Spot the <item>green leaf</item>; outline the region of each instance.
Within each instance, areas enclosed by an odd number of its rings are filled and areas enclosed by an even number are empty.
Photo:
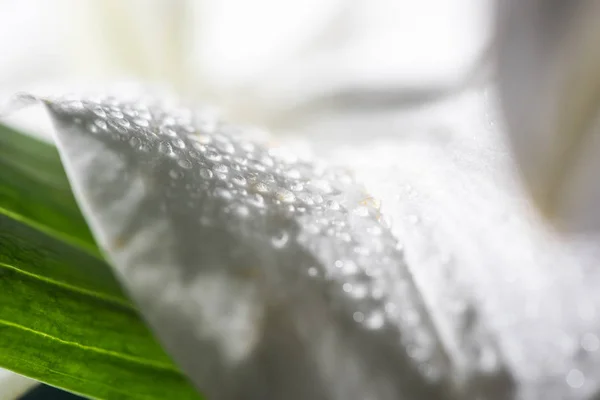
[[[55,386],[93,398],[110,399],[197,399],[198,395],[157,343],[116,281],[109,266],[103,261],[73,197],[57,153],[53,146],[0,125],[0,366]]]
[[[93,238],[71,192],[71,188],[63,169],[58,153],[54,146],[0,125],[0,209],[3,213],[35,226],[44,231],[90,251],[99,254]]]

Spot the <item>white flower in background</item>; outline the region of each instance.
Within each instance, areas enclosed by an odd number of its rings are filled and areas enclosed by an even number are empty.
[[[101,84],[129,78],[171,86],[182,97],[223,107],[236,117],[261,122],[279,118],[275,113],[287,111],[312,99],[350,90],[383,91],[451,86],[469,71],[488,38],[488,1],[464,0],[430,0],[418,2],[382,0],[317,0],[289,2],[270,0],[241,1],[237,0],[144,0],[80,2],[75,0],[45,1],[41,0],[5,1],[0,6],[7,23],[1,26],[3,37],[15,38],[0,43],[6,61],[0,71],[0,88],[4,93],[68,82]]]
[[[528,187],[541,211],[562,231],[597,233],[600,226],[600,215],[597,211],[600,198],[600,189],[598,177],[600,145],[598,131],[598,113],[600,107],[600,49],[597,44],[600,38],[600,27],[597,22],[600,14],[600,3],[594,2],[528,0],[524,1],[511,0],[499,3],[501,12],[498,45],[498,72],[500,93],[507,120],[508,134],[513,144],[513,149]]]

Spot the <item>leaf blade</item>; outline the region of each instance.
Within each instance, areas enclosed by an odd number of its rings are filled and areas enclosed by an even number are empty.
[[[0,126],[0,239],[0,365],[18,373],[61,388],[93,398],[128,399],[157,399],[170,398],[197,399],[198,395],[157,343],[114,278],[110,268],[102,259],[75,202],[55,149],[50,145]]]

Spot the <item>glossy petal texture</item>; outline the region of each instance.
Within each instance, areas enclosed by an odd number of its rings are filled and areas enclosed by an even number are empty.
[[[58,145],[77,196],[99,242],[108,255],[123,282],[166,347],[204,394],[216,399],[376,399],[469,397],[481,394],[491,398],[511,390],[500,361],[484,368],[473,362],[479,347],[494,351],[485,332],[475,331],[473,354],[448,351],[456,340],[437,328],[416,286],[404,259],[402,247],[391,232],[378,203],[348,172],[258,140],[252,130],[229,125],[212,117],[150,102],[128,102],[109,97],[45,100],[56,123]]]
[[[402,113],[397,110],[353,111],[314,120],[303,129],[303,134],[328,135],[332,148],[322,150],[334,162],[351,164],[372,195],[381,200],[381,211],[392,220],[392,231],[403,243],[408,267],[436,326],[446,340],[448,353],[466,358],[466,367],[492,371],[503,368],[511,378],[512,392],[494,392],[502,399],[596,399],[600,390],[599,306],[600,302],[598,260],[600,256],[600,242],[597,236],[561,236],[544,224],[519,182],[509,145],[498,114],[496,93],[492,90],[469,92],[443,103],[429,106],[413,113]],[[369,132],[349,145],[344,142],[348,132]],[[473,344],[482,343],[478,351],[473,351]]]
[[[199,388],[213,398],[418,399],[440,398],[533,399],[592,399],[598,392],[598,295],[594,262],[600,252],[592,237],[565,242],[538,222],[514,179],[509,153],[499,134],[493,101],[477,93],[425,110],[414,120],[395,111],[342,114],[320,119],[306,131],[329,133],[318,149],[330,162],[351,165],[367,189],[347,172],[251,138],[252,130],[232,126],[207,116],[151,103],[123,102],[113,98],[47,100],[56,122],[58,143],[79,199],[98,239],[154,330]],[[344,137],[355,131],[394,133],[395,139],[374,134],[361,145],[341,146]]]

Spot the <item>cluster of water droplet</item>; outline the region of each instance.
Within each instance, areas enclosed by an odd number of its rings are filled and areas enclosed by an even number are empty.
[[[225,213],[231,218],[256,220],[259,216],[272,215],[295,220],[299,228],[296,232],[284,229],[271,233],[270,243],[278,252],[293,244],[302,246],[314,254],[319,263],[306,267],[307,279],[320,279],[331,283],[333,302],[338,302],[363,329],[395,337],[428,379],[439,380],[446,367],[432,323],[428,320],[405,263],[401,247],[389,230],[389,222],[381,213],[378,201],[367,194],[347,170],[327,166],[314,160],[299,157],[285,148],[248,140],[248,130],[225,123],[214,116],[150,103],[124,102],[112,97],[68,98],[50,100],[50,105],[60,115],[70,118],[89,132],[110,144],[128,144],[130,150],[158,171],[156,179],[168,184],[167,196],[172,202],[164,206],[174,212],[189,213],[192,208],[202,224],[209,225],[214,222],[216,213]],[[219,210],[208,210],[195,200],[207,196],[218,200]]]

